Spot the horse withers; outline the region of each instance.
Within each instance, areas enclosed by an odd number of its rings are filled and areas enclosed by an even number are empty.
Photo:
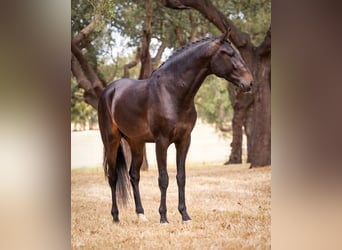
[[[178,196],[178,209],[182,217],[182,221],[190,221],[185,202],[185,183],[186,179],[185,162],[191,138],[191,134],[197,118],[194,102],[194,97],[207,75],[214,74],[229,81],[245,91],[249,91],[252,86],[253,77],[245,62],[227,40],[227,32],[219,37],[206,38],[190,43],[178,50],[165,62],[151,74],[150,78],[145,80],[137,80],[125,78],[115,81],[106,87],[99,101],[98,112],[99,125],[104,148],[104,170],[111,188],[112,198],[112,207],[111,212],[114,222],[119,222],[119,213],[117,205],[117,198],[121,198],[123,202],[127,201],[128,196],[129,180],[132,185],[136,211],[139,217],[144,218],[144,211],[141,200],[139,188],[140,170],[143,159],[143,150],[145,142],[154,142],[159,175],[158,180],[161,196],[159,211],[161,223],[167,223],[166,193],[169,182],[167,167],[167,150],[170,144],[175,143],[176,153]],[[123,138],[127,141],[132,153],[132,159],[129,171],[128,171],[120,142]]]

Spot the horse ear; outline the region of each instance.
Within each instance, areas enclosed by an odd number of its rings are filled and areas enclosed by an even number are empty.
[[[223,43],[230,35],[231,29],[229,26],[228,28],[224,34],[222,34],[222,36],[220,38],[220,43]]]

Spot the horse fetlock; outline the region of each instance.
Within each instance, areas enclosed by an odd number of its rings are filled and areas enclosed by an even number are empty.
[[[120,222],[119,217],[117,216],[113,216],[113,222],[117,223]]]
[[[191,224],[192,222],[192,220],[190,219],[186,220],[182,220],[182,223],[185,224]]]
[[[160,224],[164,224],[165,225],[169,224],[169,223],[166,217],[161,217],[160,222]]]
[[[182,221],[185,222],[191,222],[192,220],[187,214],[182,216]]]
[[[191,219],[188,214],[186,210],[182,210],[184,211],[180,211],[180,212],[182,216],[182,220],[183,222],[186,221],[191,221]]]

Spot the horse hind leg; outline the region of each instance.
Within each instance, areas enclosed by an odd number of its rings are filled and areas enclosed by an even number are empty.
[[[125,205],[128,195],[126,185],[128,177],[125,177],[125,171],[127,176],[128,175],[125,161],[120,143],[121,139],[120,133],[117,127],[112,122],[105,119],[99,115],[103,120],[99,119],[100,123],[100,130],[102,139],[104,146],[104,159],[103,163],[105,176],[108,178],[108,182],[111,189],[112,201],[112,205],[111,212],[114,222],[119,222],[119,213],[117,203],[118,198],[122,198],[121,199]]]
[[[105,176],[108,177],[108,181],[111,189],[112,197],[112,206],[111,213],[113,217],[114,222],[119,222],[119,213],[117,205],[117,198],[123,202],[124,206],[127,202],[129,197],[129,181],[127,168],[122,148],[120,144],[121,140],[121,135],[119,130],[112,116],[110,111],[111,103],[110,99],[113,99],[114,92],[109,95],[103,95],[99,101],[98,112],[99,124],[101,136],[104,146],[104,161],[103,161]]]
[[[104,155],[104,164],[105,174],[107,178],[108,176],[108,182],[111,189],[112,201],[112,205],[111,212],[113,219],[114,222],[119,222],[119,213],[117,203],[117,194],[116,190],[118,179],[118,175],[116,169],[116,163],[117,153],[119,146],[120,138],[115,142],[112,138],[108,138],[109,144],[105,146]],[[108,136],[111,137],[113,136]]]
[[[144,144],[140,145],[142,144],[136,145],[131,143],[130,146],[132,154],[132,160],[129,172],[131,184],[132,185],[135,204],[136,208],[136,212],[138,216],[139,221],[143,222],[148,220],[147,219],[144,214],[144,210],[142,205],[139,187],[140,175],[140,171],[143,160],[143,152]]]
[[[112,197],[112,206],[111,213],[113,217],[114,222],[119,222],[119,213],[118,209],[117,202],[118,201],[122,203],[122,205],[126,205],[130,196],[129,191],[129,178],[125,159],[122,147],[120,143],[120,137],[114,141],[105,152],[106,163],[105,170],[106,176],[108,177],[108,181],[111,189]]]
[[[110,186],[111,190],[112,199],[112,203],[111,214],[113,218],[113,221],[117,223],[118,221],[119,223],[119,212],[117,204],[116,191],[117,179],[117,175],[115,174],[114,167],[112,163],[108,163],[108,182]]]

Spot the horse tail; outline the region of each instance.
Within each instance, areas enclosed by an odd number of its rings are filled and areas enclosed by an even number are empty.
[[[130,197],[130,180],[126,162],[124,155],[123,150],[121,143],[120,142],[117,153],[116,166],[117,186],[116,185],[118,197],[122,204],[126,205]]]
[[[98,118],[100,131],[102,140],[104,145],[103,164],[104,171],[105,177],[109,179],[110,186],[115,185],[115,188],[118,199],[124,205],[126,205],[130,195],[129,175],[125,158],[123,150],[121,143],[121,135],[119,129],[114,121],[110,111],[111,110],[112,102],[115,92],[115,90],[113,90],[108,93],[104,92],[99,101],[98,110]]]

